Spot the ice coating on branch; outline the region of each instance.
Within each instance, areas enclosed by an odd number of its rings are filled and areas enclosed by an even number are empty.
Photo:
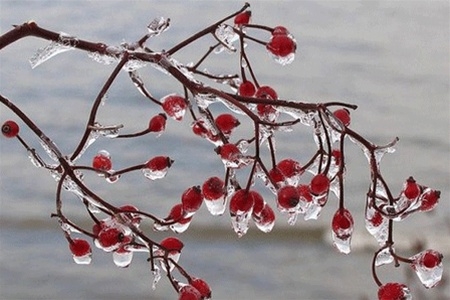
[[[96,134],[109,138],[114,138],[118,136],[119,134],[119,130],[124,127],[123,126],[122,124],[105,126],[97,122],[95,122],[93,126],[89,127],[94,131],[98,133]]]
[[[117,62],[118,60],[118,58],[114,56],[105,54],[101,54],[97,52],[89,52],[87,56],[96,62],[105,65],[109,65]]]
[[[170,26],[170,18],[158,17],[151,21],[147,26],[148,31],[151,36],[156,36],[167,30]]]
[[[28,157],[33,165],[38,168],[43,167],[44,167],[44,163],[37,153],[36,153],[34,149],[30,149],[26,152],[28,153]]]
[[[379,252],[378,253],[375,260],[375,266],[380,266],[389,264],[393,262],[394,260],[394,258],[391,253],[392,252],[395,250],[391,247],[386,247]]]
[[[202,109],[206,109],[208,108],[210,104],[218,102],[218,97],[210,93],[205,94],[203,93],[196,93],[194,97],[195,100],[198,107],[199,107]]]
[[[58,161],[58,157],[57,156],[54,152],[48,145],[47,143],[41,140],[39,140],[40,143],[42,147],[47,154],[52,160],[56,162]],[[50,142],[56,147],[52,141],[48,141]]]
[[[236,52],[236,48],[232,44],[239,39],[239,35],[235,33],[232,27],[228,25],[224,24],[220,24],[216,29],[215,33],[215,37],[221,42],[221,45],[217,47],[214,51],[217,54],[222,52],[225,50],[227,50],[231,52]]]
[[[58,41],[53,41],[46,46],[37,50],[35,54],[31,57],[29,61],[33,69],[45,62],[51,58],[61,53],[74,49],[74,48],[78,42],[77,38],[65,33],[61,32]]]

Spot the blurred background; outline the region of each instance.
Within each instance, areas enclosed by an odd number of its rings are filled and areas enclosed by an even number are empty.
[[[408,256],[415,253],[412,249],[420,240],[425,248],[434,248],[444,253],[446,283],[427,292],[404,264],[399,269],[385,268],[379,273],[382,281],[394,280],[410,284],[416,299],[446,299],[450,297],[448,271],[450,251],[450,144],[449,3],[445,1],[253,1],[251,5],[253,23],[287,27],[297,40],[297,55],[293,64],[282,67],[274,62],[262,47],[249,43],[248,50],[260,83],[270,85],[276,89],[280,98],[311,102],[342,101],[359,105],[352,115],[352,128],[376,144],[386,144],[398,136],[397,152],[384,157],[381,170],[395,193],[399,192],[405,179],[412,175],[420,183],[442,191],[441,202],[433,213],[413,215],[395,226],[395,245],[399,253]],[[214,299],[375,299],[377,288],[371,276],[371,260],[377,244],[364,229],[364,204],[370,176],[365,157],[357,146],[347,142],[346,205],[356,218],[352,254],[341,255],[331,247],[329,223],[337,205],[336,197],[330,199],[319,220],[306,222],[300,218],[294,226],[288,226],[285,216],[279,215],[273,233],[263,234],[252,224],[248,234],[239,239],[232,231],[227,211],[222,217],[211,217],[204,205],[194,218],[189,230],[179,236],[186,244],[180,262],[191,274],[206,279],[212,288]],[[49,217],[55,209],[55,182],[46,172],[31,165],[24,150],[16,140],[1,139],[0,147],[0,299],[174,299],[176,295],[164,277],[155,291],[151,290],[152,276],[144,255],[136,255],[131,266],[126,269],[115,268],[110,254],[95,250],[92,264],[88,266],[75,265],[57,221]],[[135,41],[144,35],[149,22],[158,16],[171,17],[171,28],[162,35],[149,41],[147,45],[154,50],[166,49],[223,17],[241,8],[242,1],[17,1],[1,0],[0,5],[0,33],[6,33],[12,25],[34,20],[42,27],[58,32],[64,32],[82,39],[114,45]],[[71,153],[81,137],[92,102],[115,65],[100,65],[81,51],[71,51],[59,55],[32,70],[28,59],[49,42],[28,37],[0,51],[0,90],[2,95],[13,101],[66,153]],[[187,117],[183,122],[168,121],[167,131],[160,137],[147,136],[137,140],[117,141],[100,138],[77,163],[89,164],[92,156],[100,149],[108,150],[117,169],[142,162],[155,155],[166,154],[176,160],[166,179],[150,182],[139,172],[123,176],[117,184],[111,185],[87,175],[87,184],[113,204],[130,203],[163,217],[188,186],[200,184],[210,176],[223,176],[223,166],[212,151],[212,145],[191,134]],[[124,131],[133,132],[145,128],[150,117],[159,112],[158,108],[142,98],[124,72],[116,80],[98,117],[102,124],[124,124]],[[277,135],[278,157],[292,157],[304,162],[313,154],[314,146],[310,127],[298,126],[293,133]],[[175,81],[149,66],[139,71],[155,98],[182,90]],[[205,66],[214,74],[238,72],[238,57],[223,53],[212,58]],[[209,37],[178,53],[175,58],[182,63],[196,62],[214,41]],[[84,226],[90,226],[84,209],[74,197],[65,194],[64,210],[70,218]],[[0,121],[17,118],[5,106],[0,106]],[[21,135],[32,145],[39,149],[39,144],[30,132],[22,128]],[[238,133],[248,137],[253,131],[240,115],[243,124]],[[265,199],[275,207],[273,196],[268,192]],[[166,235],[150,233],[157,240]],[[142,228],[152,232],[148,224]]]

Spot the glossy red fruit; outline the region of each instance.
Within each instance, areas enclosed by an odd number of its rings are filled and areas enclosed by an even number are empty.
[[[300,200],[300,197],[298,191],[296,187],[289,185],[287,185],[280,188],[277,193],[277,202],[280,207],[286,209],[290,209],[296,207]]]
[[[332,157],[334,158],[336,166],[339,166],[341,164],[342,156],[341,151],[336,149],[332,150]]]
[[[200,278],[195,278],[195,277],[190,280],[190,284],[199,291],[203,299],[210,299],[212,293],[210,288],[206,281]]]
[[[256,88],[254,84],[250,81],[245,81],[241,83],[238,89],[238,94],[241,96],[246,97],[250,97],[254,96],[256,92]]]
[[[276,166],[280,171],[286,178],[291,178],[295,176],[303,174],[302,165],[301,167],[300,163],[292,159],[284,159],[280,161],[279,161]]]
[[[111,170],[112,166],[112,164],[110,156],[108,152],[104,150],[101,150],[95,155],[92,161],[92,166],[95,170],[96,169],[104,171],[107,171]]]
[[[297,190],[299,194],[300,200],[304,201],[305,202],[312,202],[313,198],[312,194],[311,193],[309,185],[307,185],[301,184],[297,186]]]
[[[269,176],[273,183],[274,182],[275,184],[279,184],[284,182],[285,178],[285,177],[281,171],[276,167],[269,171]]]
[[[334,215],[332,221],[332,229],[334,233],[338,236],[340,236],[342,232],[343,232],[353,227],[354,222],[351,213],[346,209],[338,209]]]
[[[404,300],[409,298],[405,298],[410,294],[409,290],[406,285],[392,282],[393,283],[388,283],[379,287],[378,294],[378,299],[381,300]]]
[[[110,248],[115,246],[122,242],[124,235],[122,231],[117,228],[113,227],[106,227],[99,232],[98,237],[99,244],[104,248]]]
[[[251,15],[251,11],[245,11],[235,16],[234,20],[234,24],[237,26],[241,26],[249,23],[250,21]]]
[[[184,116],[187,106],[186,99],[176,94],[170,94],[161,99],[162,105],[162,107],[166,114],[176,120],[181,121]]]
[[[266,85],[264,86],[259,87],[255,94],[256,99],[257,98],[272,99],[274,100],[278,99],[278,96],[276,92],[272,87]]]
[[[285,57],[296,52],[296,43],[294,39],[289,35],[277,34],[278,35],[273,35],[269,42],[268,42],[266,46],[267,50],[273,54],[274,55],[280,57]]]
[[[238,119],[231,114],[225,113],[220,115],[215,119],[215,123],[217,127],[217,128],[225,134],[231,134],[231,133],[236,127],[240,125],[240,123]]]
[[[423,211],[429,211],[433,209],[437,204],[439,200],[440,196],[440,191],[432,190],[430,189],[429,191],[425,192],[421,198],[421,203],[420,210]]]
[[[167,237],[160,242],[160,245],[170,252],[181,252],[182,248],[183,250],[184,245],[178,238],[174,237]]]
[[[205,199],[209,200],[213,200],[221,198],[224,194],[224,184],[223,180],[217,177],[212,177],[208,179],[207,179],[202,186],[202,192]]]
[[[349,110],[344,108],[334,111],[333,113],[336,118],[339,119],[344,126],[349,126],[351,121],[350,114]]]
[[[250,193],[252,193],[253,199],[254,201],[252,213],[255,217],[256,216],[260,215],[265,205],[265,202],[262,196],[259,192],[251,190]]]
[[[85,256],[91,254],[92,252],[90,245],[87,241],[83,239],[75,238],[69,244],[69,248],[72,254],[77,257]]]
[[[239,149],[235,144],[231,143],[228,143],[221,146],[219,146],[216,148],[216,152],[220,155],[222,159],[228,161],[232,161],[237,159],[241,153]]]
[[[442,254],[436,251],[432,250],[426,250],[426,251],[420,258],[419,264],[427,268],[432,269],[441,264],[443,256],[442,255]]]
[[[272,32],[272,35],[289,35],[290,33],[286,27],[282,26],[278,26],[274,27],[274,28]]]
[[[17,136],[19,132],[19,127],[17,123],[11,120],[8,120],[3,124],[1,128],[2,132],[3,135],[8,138],[12,138]]]
[[[177,222],[181,220],[185,216],[185,212],[183,208],[183,204],[181,203],[174,205],[171,209],[168,216],[164,219],[167,220],[173,221]]]
[[[420,187],[419,186],[416,182],[413,177],[409,177],[406,182],[405,184],[403,194],[404,192],[405,197],[411,200],[415,199],[420,195],[421,191]]]
[[[258,98],[277,100],[278,96],[275,90],[269,86],[262,86],[260,87],[259,87],[255,94],[255,97]],[[257,111],[259,115],[263,117],[267,117],[273,115],[276,111],[275,107],[271,105],[265,104],[257,104]]]
[[[254,198],[253,194],[248,191],[244,189],[243,189],[236,191],[231,198],[229,203],[230,207],[230,213],[231,215],[235,215],[239,212],[247,212],[251,210],[254,204]]]
[[[178,300],[200,300],[202,299],[202,295],[201,294],[196,288],[191,285],[186,285],[182,287],[181,287],[179,291],[179,295]]]
[[[170,168],[174,161],[168,157],[166,156],[156,156],[146,162],[145,167],[151,170],[152,171],[159,171],[167,169],[165,168]]]
[[[149,126],[148,128],[150,132],[161,132],[165,130],[166,123],[167,117],[164,113],[161,113],[151,118],[149,122]]]
[[[310,189],[312,194],[316,195],[320,195],[325,193],[329,191],[330,182],[328,178],[325,174],[321,173],[319,173],[313,177],[310,183]]]
[[[374,227],[377,227],[381,225],[383,221],[383,217],[380,212],[376,211],[375,211],[372,217],[369,221]]]
[[[258,216],[258,223],[261,224],[266,224],[273,223],[275,220],[275,214],[273,210],[270,206],[269,204],[265,203],[262,210],[261,211]]]
[[[201,206],[203,202],[203,196],[201,190],[199,186],[194,186],[189,188],[184,191],[181,197],[181,201],[185,212],[188,213],[196,212]]]

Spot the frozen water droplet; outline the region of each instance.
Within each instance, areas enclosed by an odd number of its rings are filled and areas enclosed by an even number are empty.
[[[275,55],[269,51],[269,53],[273,60],[283,66],[289,64],[293,62],[295,58],[295,53],[291,53],[285,56],[279,56]]]
[[[91,263],[92,259],[92,253],[89,253],[83,256],[76,256],[74,255],[72,256],[75,263],[82,265],[86,265]]]
[[[225,196],[219,197],[221,198],[210,200],[212,199],[204,199],[205,201],[206,206],[208,210],[211,214],[216,216],[218,215],[222,215],[224,212],[226,208],[226,205]]]
[[[31,66],[33,69],[51,58],[59,54],[73,49],[78,42],[76,38],[64,33],[60,33],[58,41],[53,41],[44,48],[39,48],[33,56],[29,59]]]
[[[113,259],[114,263],[116,266],[124,268],[129,266],[131,264],[133,256],[133,252],[119,249],[119,250],[113,252]]]
[[[375,266],[380,266],[392,263],[394,260],[394,258],[390,252],[395,250],[392,248],[392,251],[391,249],[390,247],[386,247],[378,253],[375,262]]]
[[[293,211],[288,213],[289,217],[288,218],[287,223],[292,226],[295,225],[296,222],[298,218],[298,214],[299,212],[297,208],[296,207],[295,211]]]
[[[163,231],[167,231],[169,228],[169,226],[167,225],[163,225],[159,223],[155,222],[153,226],[153,228],[155,231],[159,231],[159,232]]]
[[[351,251],[351,235],[344,236],[338,235],[333,231],[332,232],[332,238],[334,247],[340,252],[345,254],[349,254]]]
[[[170,228],[173,232],[177,233],[181,233],[187,230],[191,222],[192,218],[187,218],[178,222],[171,225],[170,224]]]
[[[170,25],[170,18],[158,17],[151,21],[147,27],[148,30],[150,35],[152,36],[156,36],[160,34],[168,29]]]
[[[106,176],[105,179],[108,183],[115,183],[120,179],[120,175],[113,175],[111,176]],[[108,171],[109,174],[113,174],[115,171],[111,169],[111,170]]]
[[[149,179],[151,180],[155,180],[164,178],[165,177],[167,173],[169,168],[167,168],[160,170],[153,170],[149,168],[143,168],[142,171],[144,176]]]
[[[251,217],[252,210],[249,210],[251,211],[235,214],[237,215],[232,215],[231,218],[232,226],[238,237],[243,237],[241,236],[245,235],[248,230],[249,226],[249,221]]]
[[[307,208],[304,214],[304,220],[309,220],[313,219],[314,220],[318,219],[322,209],[322,207],[323,206],[319,205],[313,201],[310,204]]]

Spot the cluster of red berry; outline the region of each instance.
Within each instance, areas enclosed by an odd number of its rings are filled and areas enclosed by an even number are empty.
[[[178,263],[184,245],[177,237],[168,237],[158,242],[149,237],[139,226],[145,220],[153,221],[153,230],[162,231],[171,230],[176,233],[185,232],[203,203],[212,215],[222,215],[228,207],[233,229],[240,238],[248,231],[250,219],[262,232],[270,232],[275,224],[276,215],[271,203],[265,200],[254,184],[259,178],[274,196],[274,203],[281,214],[286,214],[289,225],[294,225],[300,214],[305,220],[317,219],[333,193],[338,200],[338,207],[331,221],[331,233],[334,245],[339,252],[350,253],[354,223],[352,213],[345,207],[344,188],[346,138],[360,146],[367,157],[372,180],[367,197],[365,216],[367,229],[381,246],[374,255],[373,268],[374,279],[379,286],[378,299],[409,299],[409,289],[403,284],[394,282],[382,284],[376,273],[376,267],[395,261],[410,264],[426,288],[434,287],[442,277],[442,254],[433,250],[426,250],[408,258],[398,255],[393,248],[393,221],[401,221],[413,212],[432,210],[438,203],[441,192],[419,184],[411,177],[407,179],[399,196],[393,197],[389,187],[381,175],[379,164],[382,156],[390,151],[396,141],[384,147],[375,145],[351,129],[350,109],[356,109],[354,105],[337,102],[310,104],[280,99],[274,87],[260,84],[244,47],[251,42],[262,45],[276,62],[282,65],[290,64],[294,59],[298,43],[284,26],[269,27],[251,23],[251,14],[247,3],[243,8],[164,52],[153,51],[143,45],[148,38],[157,36],[170,25],[164,18],[157,19],[148,26],[149,32],[132,47],[124,47],[121,53],[110,53],[106,45],[78,40],[73,46],[86,51],[101,53],[111,59],[117,59],[118,64],[99,94],[93,106],[90,120],[82,139],[71,157],[62,154],[53,142],[14,104],[1,95],[1,100],[41,139],[44,149],[59,165],[47,165],[39,156],[19,135],[19,125],[14,121],[6,121],[1,128],[5,137],[18,139],[27,149],[34,164],[48,170],[58,182],[56,213],[52,215],[58,218],[75,262],[79,264],[90,264],[92,253],[90,243],[84,238],[72,237],[73,233],[89,236],[97,248],[112,253],[114,262],[118,267],[126,267],[131,263],[134,252],[148,252],[155,286],[161,277],[161,270],[166,273],[180,300],[210,299],[212,291],[204,280],[188,274]],[[133,138],[149,133],[160,135],[166,130],[168,120],[181,121],[185,119],[186,111],[192,119],[191,128],[194,134],[210,142],[225,168],[225,176],[213,176],[183,191],[180,202],[173,205],[165,218],[159,218],[128,203],[117,208],[84,186],[82,171],[92,171],[112,183],[128,172],[139,170],[150,180],[158,180],[165,177],[175,160],[165,155],[155,156],[143,163],[120,170],[114,170],[110,153],[102,149],[93,157],[91,166],[79,166],[74,162],[99,135],[114,138]],[[118,134],[121,126],[103,127],[95,121],[100,101],[121,69],[126,69],[139,91],[162,109],[161,113],[153,116],[144,131],[128,134]],[[295,124],[304,124],[313,129],[313,135],[317,150],[305,164],[289,157],[278,160],[274,144],[277,132],[289,130]],[[183,87],[184,95],[170,93],[158,100],[147,91],[136,70],[131,70],[127,63],[135,60],[149,62],[178,80]],[[214,75],[199,70],[199,66],[214,52],[220,53],[224,49],[239,53],[240,73],[233,75]],[[69,220],[62,212],[62,188],[74,193],[82,200],[94,224],[91,229],[85,229]],[[183,65],[171,58],[178,50],[209,34],[213,35],[217,41],[196,64]],[[243,120],[237,119],[240,114],[254,126],[249,138],[238,138],[235,133]],[[43,35],[35,23],[22,26],[37,36],[50,39],[54,36],[46,31]],[[224,84],[231,92],[214,88],[201,82],[198,77]],[[215,115],[209,106],[218,102],[229,108],[230,112]],[[261,40],[250,34],[253,29],[269,33],[267,40]],[[239,180],[237,174],[243,170],[247,180]],[[262,144],[268,147],[267,157],[263,155]],[[186,280],[175,279],[174,270]],[[15,28],[9,36],[23,32]],[[97,214],[107,215],[101,220]]]

